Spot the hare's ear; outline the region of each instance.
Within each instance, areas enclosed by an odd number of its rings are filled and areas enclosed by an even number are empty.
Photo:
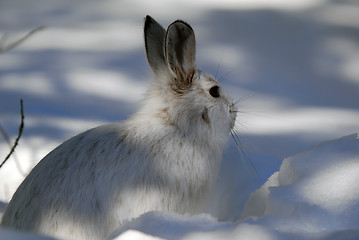
[[[147,60],[151,68],[154,73],[158,72],[161,68],[165,68],[166,66],[164,52],[164,44],[165,40],[166,30],[151,17],[147,15],[145,19],[144,33],[145,43],[145,48],[146,52]]]
[[[182,21],[177,20],[168,27],[166,35],[165,52],[166,61],[170,72],[172,74],[175,84],[176,90],[184,91],[191,85],[193,76],[196,70],[195,59],[195,51],[196,53],[195,44],[195,35],[193,30],[190,25]]]

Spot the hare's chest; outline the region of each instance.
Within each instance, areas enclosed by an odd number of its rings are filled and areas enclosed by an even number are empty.
[[[165,177],[165,182],[172,184],[170,188],[176,191],[181,191],[191,195],[197,195],[204,191],[208,191],[215,179],[219,166],[218,162],[221,160],[215,159],[216,156],[203,152],[202,149],[193,148],[194,143],[182,143],[176,147],[166,149],[161,157],[158,161],[157,168],[161,175]]]

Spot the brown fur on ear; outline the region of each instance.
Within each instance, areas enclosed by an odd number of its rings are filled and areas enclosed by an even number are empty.
[[[168,67],[173,79],[171,86],[174,91],[178,93],[182,93],[191,86],[193,77],[196,71],[195,56],[196,49],[195,42],[195,35],[193,30],[190,25],[180,20],[177,20],[171,24],[168,28],[166,33],[165,46],[165,56]]]

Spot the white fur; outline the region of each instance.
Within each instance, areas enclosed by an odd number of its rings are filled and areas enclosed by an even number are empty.
[[[208,90],[214,86],[219,86],[217,81],[208,75],[196,70],[194,61],[195,45],[193,29],[183,21],[174,21],[166,31],[148,15],[145,25],[145,38],[147,58],[155,76],[140,110],[126,121],[100,126],[75,136],[62,144],[51,152],[34,168],[15,193],[4,214],[2,222],[2,226],[24,231],[30,231],[68,239],[103,239],[126,219],[131,219],[151,210],[170,211],[181,213],[198,213],[204,210],[209,193],[213,187],[220,166],[222,151],[236,117],[236,109],[220,88],[220,97],[212,97]]]

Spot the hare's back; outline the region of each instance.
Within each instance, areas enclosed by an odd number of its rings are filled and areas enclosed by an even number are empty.
[[[109,200],[114,183],[110,183],[116,171],[112,163],[121,161],[120,156],[112,156],[115,154],[121,152],[121,139],[123,139],[123,133],[120,122],[117,124],[105,125],[89,130],[74,137],[61,144],[41,160],[33,169],[21,184],[13,196],[3,216],[2,225],[21,230],[38,232],[46,219],[50,225],[51,217],[58,218],[65,216],[67,219],[81,217],[86,218],[86,215],[99,216],[104,212],[105,204]],[[53,222],[59,222],[59,219],[53,219]]]

